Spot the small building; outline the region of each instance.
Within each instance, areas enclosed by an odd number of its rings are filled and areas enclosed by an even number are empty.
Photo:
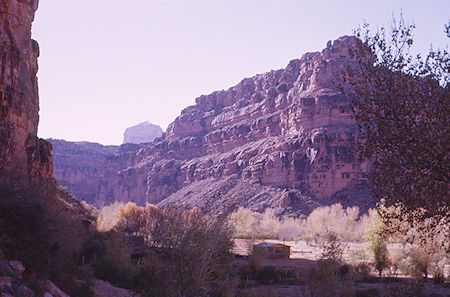
[[[262,242],[264,243],[257,244],[253,246],[254,253],[255,252],[260,252],[264,254],[266,258],[271,259],[289,259],[291,252],[291,247],[287,245],[280,243],[276,243]]]

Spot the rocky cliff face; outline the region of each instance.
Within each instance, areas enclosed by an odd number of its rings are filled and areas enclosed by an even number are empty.
[[[185,109],[168,128],[162,138],[143,146],[134,152],[114,155],[114,174],[102,179],[98,185],[97,202],[108,196],[108,200],[134,201],[139,204],[150,203],[191,207],[198,206],[208,211],[222,212],[240,205],[259,210],[269,206],[299,209],[307,212],[318,205],[339,201],[345,204],[365,204],[368,193],[366,184],[367,162],[358,162],[354,146],[357,136],[357,126],[349,114],[341,112],[340,108],[348,107],[349,100],[341,95],[335,86],[346,64],[353,62],[347,51],[357,40],[351,37],[342,37],[333,42],[329,42],[323,52],[307,53],[300,59],[291,61],[286,68],[244,79],[237,85],[225,91],[219,91],[196,99],[196,104]]]
[[[42,275],[35,274],[25,277],[25,268],[19,260],[7,261],[12,257],[20,257],[29,262],[35,259],[34,255],[49,253],[52,246],[51,254],[56,258],[62,249],[56,244],[49,231],[55,233],[63,226],[65,233],[70,225],[70,232],[77,228],[83,236],[87,235],[93,219],[87,209],[67,193],[57,188],[53,175],[51,152],[52,145],[44,140],[37,138],[39,100],[36,74],[38,70],[37,59],[39,52],[38,44],[31,39],[31,25],[39,0],[0,0],[0,170],[0,216],[1,220],[0,263],[0,296],[68,296]],[[35,265],[43,269],[48,269],[52,261],[44,261],[45,265]],[[86,238],[69,232],[72,237]],[[56,215],[64,219],[56,220]],[[35,246],[43,247],[44,251]],[[23,214],[18,210],[24,210]]]
[[[0,111],[1,115],[0,126],[0,183],[12,184],[27,183],[35,183],[52,179],[51,144],[37,138],[37,134],[39,103],[37,81],[36,74],[38,70],[37,59],[40,50],[37,42],[31,39],[31,26],[38,4],[38,0],[0,0]]]
[[[68,191],[81,201],[83,200],[89,203],[99,206],[113,202],[107,195],[100,192],[105,183],[113,182],[113,178],[124,163],[128,152],[135,152],[139,149],[139,145],[129,144],[120,146],[104,146],[97,143],[81,142],[70,142],[62,140],[52,139],[47,139],[53,145],[54,173],[55,177],[60,185],[67,187]]]
[[[162,128],[160,126],[152,124],[147,121],[134,126],[127,128],[124,134],[124,139],[123,144],[131,143],[136,144],[152,142],[154,140],[162,136],[163,132]]]

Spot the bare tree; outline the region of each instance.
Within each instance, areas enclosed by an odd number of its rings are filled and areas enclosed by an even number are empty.
[[[226,292],[229,286],[232,256],[230,252],[233,247],[232,230],[224,219],[203,214],[199,209],[194,209],[185,211],[169,208],[160,209],[153,206],[139,207],[131,203],[129,203],[119,211],[119,222],[115,230],[127,235],[134,249],[144,249],[147,253],[144,262],[144,266],[139,277],[143,290],[151,290],[165,296],[208,296],[214,293]]]

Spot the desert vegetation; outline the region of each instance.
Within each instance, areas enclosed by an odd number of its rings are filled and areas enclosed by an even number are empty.
[[[97,277],[108,280],[117,285],[137,291],[144,296],[223,296],[231,287],[231,262],[233,258],[231,252],[233,245],[231,228],[223,219],[204,214],[197,209],[183,211],[169,208],[158,208],[152,205],[139,207],[131,202],[124,205],[117,205],[101,210],[98,220],[101,235],[106,244],[105,249],[95,267],[95,273]]]
[[[79,209],[72,211],[60,198],[68,194],[61,189],[52,184],[43,186],[25,187],[19,190],[15,190],[8,186],[0,188],[0,258],[19,259],[27,269],[25,273],[27,285],[39,291],[42,285],[41,280],[45,278],[51,279],[57,286],[73,296],[90,296],[90,290],[89,275],[79,267],[80,256],[83,252],[85,242],[89,242],[94,235],[89,226],[90,222],[88,212],[82,209],[81,204]],[[85,212],[81,216],[78,211]]]
[[[299,241],[305,241],[308,245],[321,248],[321,253],[333,254],[343,246],[352,243],[358,243],[364,247],[365,251],[355,250],[351,251],[351,255],[356,259],[363,260],[369,260],[364,254],[370,255],[377,271],[381,275],[383,271],[396,270],[390,274],[399,273],[399,266],[403,267],[401,270],[404,275],[419,275],[417,268],[414,272],[405,268],[425,266],[430,267],[440,267],[441,271],[432,272],[431,275],[442,275],[443,264],[446,263],[449,251],[448,226],[444,222],[434,223],[433,233],[428,232],[422,225],[427,226],[433,224],[425,220],[420,226],[412,225],[407,221],[390,222],[390,226],[384,221],[378,210],[372,208],[365,214],[360,214],[357,207],[344,209],[339,203],[334,205],[317,208],[308,216],[303,218],[276,217],[274,209],[266,209],[264,213],[253,212],[247,209],[239,208],[229,216],[230,224],[235,227],[235,238],[248,239],[255,241],[269,239],[294,242]],[[394,212],[393,208],[388,209],[383,208],[382,212]],[[423,267],[423,276],[430,276]],[[405,264],[409,261],[424,263]],[[330,251],[329,243],[333,247]],[[417,259],[420,254],[422,260]],[[419,250],[423,252],[415,252]]]
[[[97,279],[106,280],[117,286],[130,289],[142,296],[388,296],[380,293],[390,292],[391,296],[428,296],[426,292],[433,283],[448,282],[449,268],[447,224],[423,221],[424,226],[432,225],[441,230],[436,234],[423,233],[426,228],[414,227],[405,219],[390,226],[400,226],[396,232],[382,219],[387,209],[372,210],[362,215],[357,208],[344,208],[339,204],[318,208],[305,218],[278,217],[276,210],[268,209],[262,214],[240,207],[227,218],[204,214],[199,209],[183,210],[156,207],[152,204],[141,207],[131,203],[124,204],[116,203],[96,212],[87,212],[97,218],[75,215],[69,216],[54,205],[46,205],[56,196],[65,194],[63,189],[55,187],[52,194],[38,190],[15,193],[3,189],[0,202],[1,222],[1,252],[8,258],[21,259],[27,268],[30,287],[39,287],[39,282],[32,281],[34,275],[46,276],[72,296],[92,296],[92,283]],[[268,261],[263,253],[250,255],[247,260],[235,259],[232,252],[235,237],[250,239],[251,245],[260,239],[304,241],[316,250],[313,261],[297,262],[302,259],[288,259],[287,266]],[[397,278],[411,277],[415,280],[432,277],[433,281],[426,284],[408,281],[391,281]],[[373,288],[360,288],[360,283],[374,283]],[[349,243],[356,244],[363,249],[349,249]],[[90,226],[86,227],[85,219],[91,220]],[[330,286],[334,288],[333,295],[329,292]],[[400,227],[409,230],[406,234]],[[406,292],[411,295],[400,295]]]
[[[412,226],[407,220],[394,222],[389,226],[380,213],[399,211],[391,207],[387,208],[380,205],[378,210],[372,209],[366,214],[360,214],[357,208],[344,209],[340,204],[317,208],[308,217],[295,219],[287,217],[277,217],[274,210],[266,210],[263,214],[240,208],[230,215],[231,224],[235,225],[235,235],[249,242],[249,246],[264,240],[284,242],[297,252],[300,247],[302,254],[291,254],[291,262],[271,261],[261,252],[249,249],[248,266],[244,266],[246,279],[252,279],[261,284],[291,284],[294,296],[429,296],[427,291],[432,283],[437,284],[448,282],[450,274],[450,262],[448,246],[448,226],[443,223],[433,223],[436,233],[423,233],[426,229],[416,225]],[[264,293],[256,290],[257,286],[246,290],[269,296],[283,296],[282,290],[277,291],[273,288]],[[434,280],[427,285],[420,282],[428,278]],[[363,283],[375,284],[370,288],[364,288]],[[285,226],[292,231],[286,237]],[[266,226],[271,226],[271,233],[267,232]],[[300,260],[310,258],[309,264]],[[270,239],[266,238],[267,233],[271,235]],[[432,224],[425,221],[424,225]],[[304,255],[305,250],[310,254]]]
[[[312,211],[310,215],[304,218],[277,217],[277,211],[269,208],[262,213],[254,212],[244,208],[239,208],[230,215],[230,223],[235,229],[237,238],[271,239],[288,240],[304,240],[308,242],[317,242],[332,233],[339,237],[340,241],[353,242],[360,242],[364,240],[364,235],[371,226],[371,223],[376,215],[376,211],[372,209],[366,214],[361,214],[358,207],[343,208],[341,204],[335,204],[330,206],[320,207]]]

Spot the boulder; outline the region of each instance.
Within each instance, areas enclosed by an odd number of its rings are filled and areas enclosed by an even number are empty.
[[[13,270],[17,275],[21,277],[25,270],[25,268],[21,261],[16,260],[12,260],[8,262],[10,263],[9,264]]]

